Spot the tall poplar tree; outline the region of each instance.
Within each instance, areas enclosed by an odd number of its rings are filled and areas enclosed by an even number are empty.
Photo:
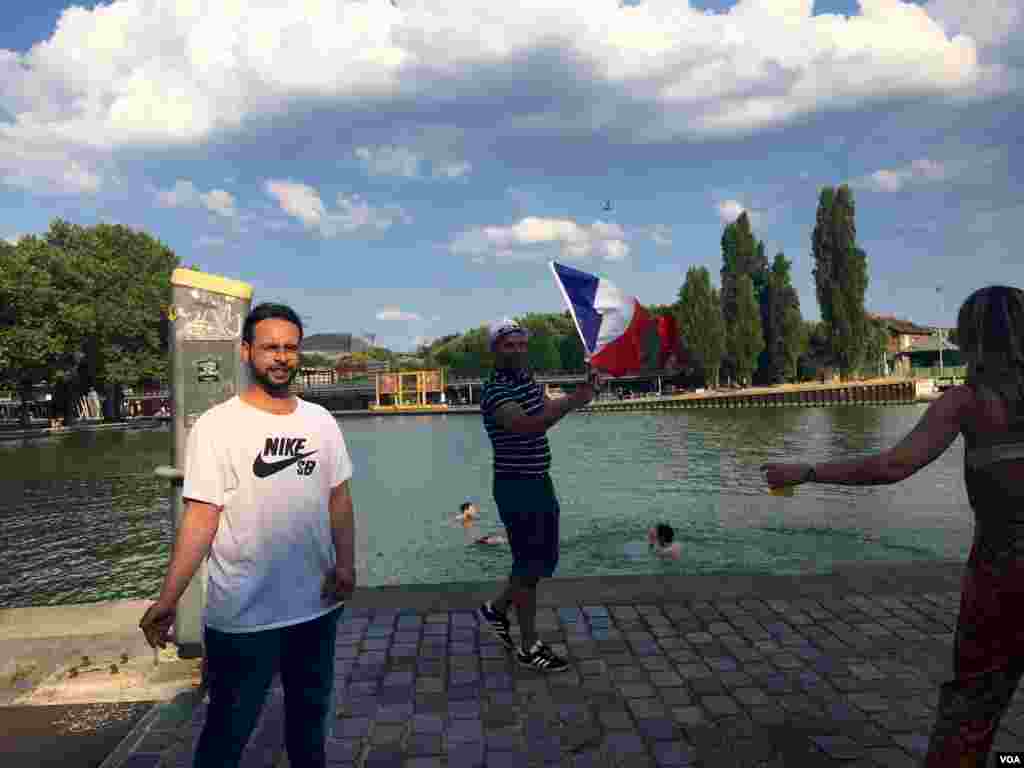
[[[680,289],[676,313],[676,319],[685,349],[691,355],[696,366],[704,377],[707,386],[717,387],[722,359],[725,353],[725,329],[720,296],[711,284],[709,271],[704,267],[690,267],[687,272],[684,284]]]
[[[826,187],[821,190],[812,238],[812,252],[815,264],[813,271],[818,301],[828,340],[829,351],[845,377],[852,375],[863,363],[871,332],[864,306],[864,299],[868,283],[867,256],[856,244],[855,208],[852,193],[847,185],[842,185],[836,189]]]
[[[727,349],[734,366],[736,378],[740,384],[749,384],[756,369],[759,357],[765,346],[761,318],[761,314],[751,277],[744,273],[736,278],[736,317],[727,327]]]

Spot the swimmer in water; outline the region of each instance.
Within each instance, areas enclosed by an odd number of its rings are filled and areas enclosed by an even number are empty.
[[[468,501],[461,504],[459,514],[455,516],[453,522],[460,523],[465,527],[470,527],[476,522],[479,516],[479,511],[477,507],[474,503]]]
[[[681,555],[681,544],[678,542],[674,542],[674,529],[669,525],[664,522],[648,530],[648,542],[653,553],[660,557],[669,557],[673,559],[679,559]]]
[[[487,545],[499,545],[507,543],[506,537],[496,534],[489,534],[475,540],[474,544]]]

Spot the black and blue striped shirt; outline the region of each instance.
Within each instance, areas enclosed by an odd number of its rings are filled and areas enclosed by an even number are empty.
[[[550,468],[551,458],[548,440],[545,433],[524,434],[514,433],[504,429],[495,422],[495,412],[502,406],[511,402],[517,403],[524,413],[531,416],[539,414],[545,406],[545,396],[542,388],[527,371],[496,369],[484,384],[482,392],[481,405],[485,428],[492,443],[494,454],[494,470],[496,474],[508,474],[538,476],[546,474]]]

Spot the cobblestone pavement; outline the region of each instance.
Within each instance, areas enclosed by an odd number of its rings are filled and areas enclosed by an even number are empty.
[[[337,721],[328,749],[329,766],[380,768],[562,767],[793,766],[916,766],[926,748],[940,685],[951,676],[951,644],[960,592],[890,594],[852,591],[842,595],[775,599],[762,597],[631,604],[581,602],[539,609],[540,636],[573,662],[569,672],[546,676],[519,668],[468,607],[445,611],[386,608],[351,608],[339,626],[336,655]],[[202,704],[155,722],[118,765],[122,768],[188,767],[206,707]],[[283,693],[275,687],[243,756],[243,768],[287,767],[283,744]],[[1018,694],[996,737],[996,749],[1024,748],[1024,707]]]

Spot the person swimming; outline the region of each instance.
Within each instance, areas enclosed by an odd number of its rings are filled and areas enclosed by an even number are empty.
[[[474,543],[481,545],[499,545],[507,543],[507,539],[505,537],[498,534],[489,534],[475,540]]]
[[[650,547],[654,554],[661,557],[670,557],[673,559],[679,559],[681,555],[681,544],[674,541],[674,529],[666,523],[660,523],[655,527],[648,530],[648,542]]]
[[[479,516],[479,509],[473,502],[467,501],[460,505],[460,509],[459,514],[454,517],[453,522],[460,523],[467,528],[472,526],[477,520]]]

